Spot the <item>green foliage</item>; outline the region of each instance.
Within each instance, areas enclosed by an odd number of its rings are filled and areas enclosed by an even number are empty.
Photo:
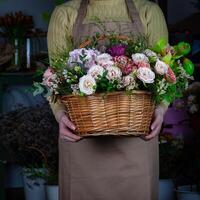
[[[96,91],[100,93],[103,92],[110,92],[118,90],[118,88],[119,82],[116,80],[115,80],[111,82],[108,80],[106,76],[107,76],[107,72],[104,72],[102,77],[101,75],[97,81],[97,86]]]
[[[160,175],[160,179],[166,179],[175,178],[177,171],[179,163],[179,158],[182,156],[183,142],[181,138],[174,138],[170,135],[169,137],[167,134],[161,134],[159,138],[159,153],[160,169],[159,171]],[[170,137],[170,139],[167,138]]]
[[[46,11],[42,13],[42,18],[47,24],[49,22],[51,15],[48,11]]]
[[[47,175],[47,170],[45,165],[42,166],[42,167],[35,165],[34,165],[24,168],[24,172],[26,173],[27,177],[33,180],[37,178],[45,179]]]

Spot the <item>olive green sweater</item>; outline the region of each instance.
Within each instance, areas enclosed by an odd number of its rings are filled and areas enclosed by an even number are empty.
[[[63,4],[56,7],[52,14],[49,26],[48,33],[48,47],[50,59],[54,55],[63,50],[61,49],[69,50],[70,44],[70,40],[68,40],[72,34],[73,26],[75,22],[80,4],[81,0],[71,0]],[[149,44],[152,45],[161,38],[168,39],[168,33],[166,23],[162,12],[158,5],[147,0],[133,0],[138,11],[143,24],[145,33],[149,39]],[[127,22],[131,21],[127,12],[125,0],[90,0],[87,11],[87,14],[83,22],[88,24],[93,17],[97,17],[103,21],[120,21]],[[61,103],[58,102],[54,104],[50,103],[52,109],[55,115],[58,111],[66,109]]]

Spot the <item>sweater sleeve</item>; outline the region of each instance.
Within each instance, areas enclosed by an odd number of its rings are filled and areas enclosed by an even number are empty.
[[[62,5],[57,7],[56,7],[52,14],[49,25],[48,30],[47,38],[49,55],[50,59],[50,61],[53,57],[63,53],[64,52],[68,52],[70,49],[72,45],[71,39],[73,24],[73,18],[75,17],[75,13],[73,9],[69,7]]]
[[[151,5],[146,11],[146,22],[147,26],[146,33],[149,38],[149,43],[150,45],[154,45],[158,40],[162,38],[167,40],[168,42],[168,31],[165,19],[162,11],[158,5],[154,3],[151,3]]]
[[[48,29],[47,39],[49,56],[50,62],[50,64],[53,57],[58,55],[69,51],[72,44],[70,39],[70,35],[72,35],[72,24],[70,16],[73,17],[74,15],[71,8],[61,5],[63,6],[60,6],[56,7],[52,14],[50,21],[50,23]],[[62,110],[65,110],[65,107],[59,100],[55,103],[49,101],[52,111],[56,117],[56,113]]]

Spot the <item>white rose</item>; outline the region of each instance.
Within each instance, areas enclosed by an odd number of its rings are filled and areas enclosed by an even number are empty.
[[[149,62],[149,60],[147,56],[141,53],[137,53],[132,55],[132,60],[137,64],[141,62]]]
[[[162,75],[166,74],[168,70],[168,65],[162,61],[159,60],[158,59],[154,68],[157,74]]]
[[[122,82],[123,80],[123,86],[125,87],[131,85],[133,83],[135,83],[135,81],[133,77],[134,76],[128,75],[126,76],[124,76]]]
[[[151,50],[150,49],[146,49],[143,53],[148,57],[151,57],[158,58],[157,54]]]
[[[104,71],[104,68],[102,66],[98,65],[94,65],[88,70],[88,74],[92,76],[93,78],[97,79],[99,75],[102,76]]]
[[[143,67],[145,68],[139,68],[137,71],[137,75],[138,79],[139,79],[145,83],[153,83],[155,78],[155,73],[149,68]]]
[[[105,64],[110,62],[111,60],[112,62],[112,56],[110,54],[104,53],[99,55],[96,57],[96,60],[97,64],[101,65],[101,66],[105,65]]]
[[[94,93],[96,88],[96,82],[94,78],[90,75],[86,75],[82,77],[79,80],[79,87],[80,91],[87,95],[90,95]]]
[[[117,67],[116,66],[112,66],[108,68],[107,69],[107,76],[106,76],[108,80],[112,80],[121,79],[122,75],[122,74],[121,70]]]

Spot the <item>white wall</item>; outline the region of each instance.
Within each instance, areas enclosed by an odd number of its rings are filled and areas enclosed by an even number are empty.
[[[53,0],[0,0],[0,16],[1,16],[7,13],[21,10],[24,13],[28,15],[32,15],[34,18],[35,23],[35,27],[40,28],[46,29],[48,25],[47,24],[47,23],[42,20],[41,15],[44,11],[52,11],[53,7],[54,9],[54,4]]]

